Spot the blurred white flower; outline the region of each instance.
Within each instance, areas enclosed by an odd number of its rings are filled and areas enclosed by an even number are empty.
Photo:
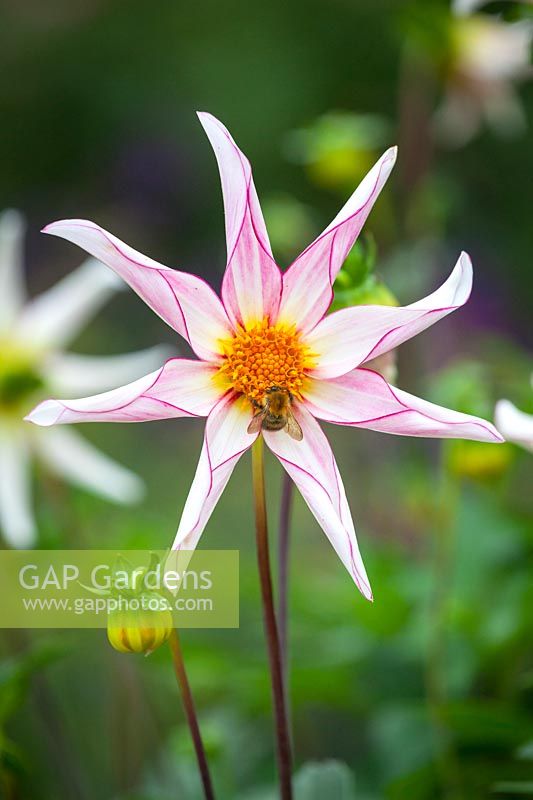
[[[495,422],[496,426],[501,433],[507,440],[515,443],[533,452],[533,415],[526,414],[518,409],[509,400],[501,400],[496,404],[495,415]],[[533,375],[532,377],[532,387],[533,385]]]
[[[529,78],[532,73],[530,53],[533,36],[533,23],[527,19],[510,23],[500,18],[479,13],[472,13],[481,3],[463,1],[454,3],[455,18],[452,22],[451,33],[451,50],[444,101],[437,113],[435,121],[437,133],[443,142],[460,147],[477,134],[484,123],[488,123],[498,134],[511,135],[523,129],[526,123],[523,109],[513,83]]]
[[[94,312],[116,291],[126,287],[120,279],[95,259],[88,259],[74,272],[37,298],[27,301],[23,273],[23,253],[24,223],[20,213],[10,210],[0,215],[0,530],[8,544],[17,547],[28,547],[36,540],[36,526],[31,506],[31,458],[37,456],[53,473],[119,504],[139,500],[143,493],[143,482],[131,472],[110,459],[73,431],[40,429],[23,422],[24,416],[44,391],[64,391],[70,395],[85,391],[102,391],[140,376],[161,362],[161,347],[120,356],[98,357],[62,353],[61,348],[73,339]]]

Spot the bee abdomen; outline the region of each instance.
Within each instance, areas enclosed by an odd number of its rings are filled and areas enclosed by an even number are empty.
[[[273,415],[267,415],[263,422],[263,427],[267,430],[273,431],[277,431],[282,430],[286,426],[287,422],[286,416],[284,417]]]

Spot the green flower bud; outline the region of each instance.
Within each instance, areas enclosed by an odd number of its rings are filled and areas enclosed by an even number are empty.
[[[118,555],[113,568],[113,588],[108,594],[108,614],[107,631],[110,644],[118,651],[124,653],[141,653],[148,655],[167,641],[170,636],[174,626],[169,595],[148,589],[145,585],[145,577],[148,570],[157,568],[159,561],[158,555],[152,552],[149,567],[133,569],[132,565],[122,555]]]
[[[168,640],[173,628],[173,620],[170,608],[163,597],[155,593],[145,593],[138,597],[127,597],[112,598],[111,603],[114,599],[120,605],[118,609],[109,611],[107,630],[109,642],[117,651],[124,653],[140,653],[149,654],[158,648]]]

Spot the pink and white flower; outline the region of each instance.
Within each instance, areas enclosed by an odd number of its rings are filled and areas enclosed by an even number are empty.
[[[309,507],[364,596],[372,598],[342,480],[332,450],[318,420],[401,435],[468,438],[494,442],[502,439],[493,426],[483,420],[436,406],[389,385],[382,376],[364,366],[367,361],[389,351],[464,304],[470,293],[473,273],[468,255],[462,254],[448,280],[430,296],[405,307],[359,306],[326,315],[332,299],[332,284],[395,163],[395,147],[384,153],[325,231],[282,273],[274,260],[249,163],[221,123],[204,112],[199,117],[213,147],[220,171],[224,201],[228,258],[220,299],[201,278],[168,268],[140,254],[91,221],[71,220],[53,223],[44,230],[78,244],[117,272],[165,322],[185,338],[197,355],[197,360],[174,358],[144,378],[110,392],[75,401],[49,400],[39,405],[27,418],[38,425],[94,421],[139,421],[175,417],[207,417],[202,453],[173,545],[174,549],[194,549],[238,460],[260,434],[293,479]],[[250,422],[267,389],[280,386],[292,394],[292,411],[304,434],[298,442],[282,431],[247,432]]]
[[[503,399],[496,404],[495,413],[495,423],[498,429],[507,440],[523,447],[533,453],[533,415],[528,414],[520,410],[512,403],[509,400]],[[533,387],[533,375],[531,381]]]
[[[117,380],[130,380],[156,365],[163,358],[160,347],[136,353],[102,358],[62,352],[62,348],[73,339],[96,310],[125,284],[94,259],[87,259],[78,269],[40,296],[27,301],[23,273],[24,222],[20,214],[11,210],[0,215],[0,529],[9,544],[16,547],[30,546],[36,539],[37,529],[31,506],[31,457],[37,458],[51,471],[114,502],[127,503],[140,499],[144,486],[137,476],[110,459],[72,431],[30,429],[21,419],[40,397],[45,397],[51,391],[69,395],[90,391],[101,391],[115,385]]]

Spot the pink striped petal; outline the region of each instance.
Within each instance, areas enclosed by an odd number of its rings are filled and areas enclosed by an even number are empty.
[[[533,451],[533,415],[529,415],[517,408],[509,400],[501,400],[496,404],[495,415],[495,421],[498,428],[506,439],[511,442],[518,444],[527,449]]]
[[[230,395],[223,398],[212,411],[207,420],[203,446],[198,466],[183,512],[172,548],[174,550],[194,550],[201,535],[225,487],[239,458],[253,443],[257,437],[246,432],[252,416],[252,408],[247,400]]]
[[[198,115],[214,150],[219,167],[224,201],[227,245],[227,265],[222,286],[222,297],[228,314],[233,323],[248,326],[267,317],[274,321],[277,314],[281,290],[281,274],[273,258],[264,221],[253,180],[249,161],[239,149],[227,130],[219,121],[209,114],[203,112]]]
[[[197,276],[168,268],[136,251],[94,223],[84,220],[64,220],[47,225],[42,231],[61,237],[78,245],[112,269],[130,285],[155,313],[187,340],[200,359],[215,360],[220,358],[220,340],[231,335],[231,327],[221,302],[210,286]]]
[[[296,322],[300,330],[309,331],[315,326],[327,311],[333,298],[332,286],[335,278],[360,232],[395,163],[397,152],[397,148],[390,148],[373,167],[335,218],[319,237],[300,255],[283,276],[283,290],[279,315],[279,320],[290,324]]]
[[[277,456],[300,491],[311,511],[322,528],[361,592],[367,599],[372,600],[372,592],[358,546],[354,527],[343,484],[329,442],[318,424],[307,410],[301,405],[294,404],[294,413],[303,431],[303,440],[299,442],[292,439],[284,431],[263,433],[266,442],[273,453]]]
[[[324,318],[306,338],[311,349],[318,354],[318,366],[310,373],[317,378],[330,378],[345,374],[366,361],[389,351],[427,328],[464,304],[469,297],[472,285],[472,264],[466,253],[462,253],[452,273],[442,286],[424,299],[404,307],[368,306],[357,306],[340,310]]]
[[[86,398],[73,400],[48,400],[41,402],[25,419],[41,426],[79,422],[141,422],[169,418],[207,416],[223,394],[214,379],[217,371],[216,367],[202,362],[183,359],[171,359],[160,369],[122,387]]]
[[[389,385],[379,373],[366,369],[357,369],[345,375],[329,380],[310,380],[306,389],[305,403],[309,411],[317,418],[337,424],[366,428],[387,433],[418,437],[459,438],[490,442],[504,441],[492,424],[482,419],[438,406]]]

